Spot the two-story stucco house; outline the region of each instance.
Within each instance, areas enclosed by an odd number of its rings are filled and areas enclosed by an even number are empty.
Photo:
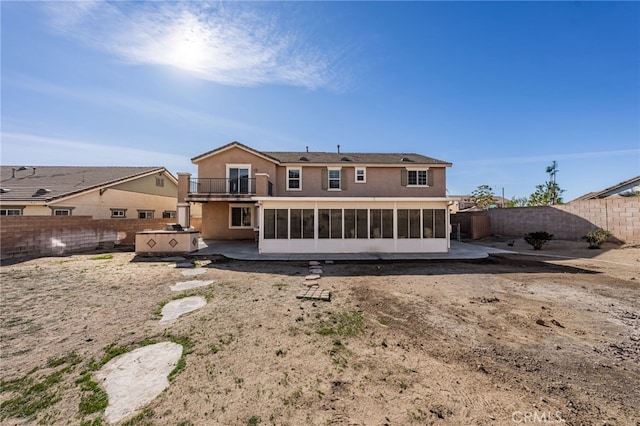
[[[260,152],[236,141],[193,158],[192,162],[198,166],[198,178],[193,178],[188,174],[179,174],[179,200],[184,208],[191,202],[202,203],[202,235],[204,239],[253,239],[257,234],[259,253],[351,253],[374,252],[447,252],[449,248],[449,200],[446,196],[446,170],[451,163],[416,154],[371,153],[281,152]],[[189,217],[188,212],[183,212],[181,217]]]

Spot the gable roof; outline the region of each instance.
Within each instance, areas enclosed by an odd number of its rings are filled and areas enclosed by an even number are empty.
[[[574,201],[594,199],[603,198],[613,195],[623,195],[622,193],[629,191],[633,191],[637,186],[640,186],[640,175],[632,178],[628,180],[624,181],[600,191],[587,193],[573,200]]]
[[[258,151],[239,142],[235,141],[232,142],[202,154],[191,159],[192,163],[196,163],[206,158],[220,153],[232,148],[238,148],[246,151],[275,163],[278,163],[278,160],[262,152]]]
[[[163,167],[95,167],[73,166],[36,166],[32,167],[8,166],[0,166],[0,201],[7,202],[14,201],[35,202],[44,203],[96,189],[110,186],[151,174],[161,172],[167,175],[177,184],[176,178]]]
[[[196,163],[207,157],[211,156],[235,147],[245,150],[273,162],[277,164],[356,164],[403,165],[407,166],[414,165],[436,165],[451,166],[451,163],[422,155],[413,153],[350,153],[328,152],[310,152],[304,151],[300,152],[278,151],[258,151],[240,143],[235,141],[193,158],[192,162]]]

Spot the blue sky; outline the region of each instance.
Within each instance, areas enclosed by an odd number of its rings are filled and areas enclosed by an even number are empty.
[[[452,162],[447,184],[450,195],[469,193],[479,185],[491,185],[497,195],[527,196],[548,178],[544,170],[555,160],[559,163],[557,179],[567,201],[592,190],[599,190],[640,174],[640,2],[153,2],[2,2],[1,7],[2,165],[161,165],[173,172],[197,172],[189,159],[235,139],[259,150],[334,151],[339,143],[343,152],[415,152]]]

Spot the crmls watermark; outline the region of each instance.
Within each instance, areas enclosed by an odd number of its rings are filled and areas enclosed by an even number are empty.
[[[551,412],[553,411],[516,411],[512,413],[512,421],[517,424],[532,424],[534,423],[551,424],[565,423],[565,421],[562,417],[562,413],[559,411]]]

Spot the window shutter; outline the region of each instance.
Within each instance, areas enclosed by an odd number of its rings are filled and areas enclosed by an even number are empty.
[[[321,186],[322,190],[327,190],[328,188],[328,170],[325,168],[324,167],[321,171]]]
[[[432,169],[428,169],[427,172],[427,184],[429,187],[433,186],[433,171]]]
[[[341,190],[346,190],[348,186],[348,181],[347,176],[346,169],[342,169],[341,172]]]
[[[408,174],[406,169],[402,169],[401,172],[401,186],[407,186],[408,180]]]

